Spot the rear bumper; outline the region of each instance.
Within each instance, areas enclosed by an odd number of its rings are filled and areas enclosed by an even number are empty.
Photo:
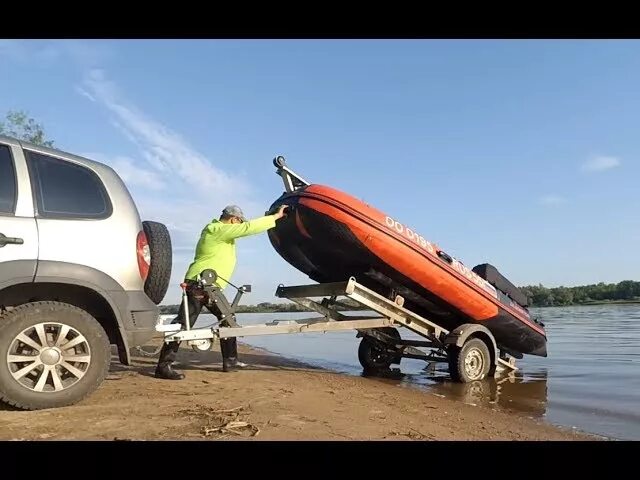
[[[119,292],[117,302],[120,313],[120,328],[126,344],[129,348],[146,344],[157,335],[155,328],[159,315],[160,309],[149,298],[143,291],[128,291],[124,292]]]
[[[132,311],[132,315],[135,319],[136,325],[144,325],[139,328],[133,328],[126,331],[127,343],[129,347],[140,346],[148,343],[153,337],[158,336],[155,328],[158,317],[157,311]]]

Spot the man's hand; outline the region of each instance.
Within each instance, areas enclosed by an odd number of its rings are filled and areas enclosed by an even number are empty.
[[[281,205],[278,210],[274,215],[276,219],[277,221],[285,216],[284,210],[288,208],[288,206],[286,205]]]

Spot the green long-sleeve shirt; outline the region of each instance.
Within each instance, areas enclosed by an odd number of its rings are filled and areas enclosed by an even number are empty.
[[[202,230],[196,249],[194,260],[189,267],[185,279],[195,280],[204,269],[214,269],[221,278],[230,281],[236,264],[236,246],[234,241],[238,238],[258,234],[275,227],[276,220],[274,215],[269,215],[238,224],[227,224],[215,219]],[[223,289],[227,286],[227,282],[219,278],[216,283]]]

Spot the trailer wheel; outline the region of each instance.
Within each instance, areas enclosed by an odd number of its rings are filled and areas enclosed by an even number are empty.
[[[484,379],[487,375],[491,366],[491,357],[488,346],[481,338],[469,338],[462,347],[452,346],[449,351],[448,357],[449,361],[449,371],[451,378],[455,381],[465,383]]]
[[[391,351],[387,348],[383,347],[381,343],[364,336],[360,343],[358,351],[358,358],[361,365],[365,370],[373,371],[380,370],[387,370],[392,363],[399,363],[400,359],[396,352]],[[381,332],[398,339],[402,338],[399,333],[395,328],[383,328]]]

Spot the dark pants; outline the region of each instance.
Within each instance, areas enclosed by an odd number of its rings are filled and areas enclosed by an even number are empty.
[[[186,281],[187,285],[186,297],[188,304],[190,329],[194,325],[204,306],[220,321],[222,314],[216,303],[209,303],[207,294],[202,290],[194,287],[192,282]],[[161,350],[158,365],[174,363],[181,342],[179,341],[164,344]],[[223,359],[237,359],[237,342],[235,337],[220,339],[221,351]],[[184,305],[184,299],[180,306],[180,310],[177,317],[171,322],[172,324],[179,323],[185,326]],[[226,319],[221,321],[221,326],[230,326]]]

